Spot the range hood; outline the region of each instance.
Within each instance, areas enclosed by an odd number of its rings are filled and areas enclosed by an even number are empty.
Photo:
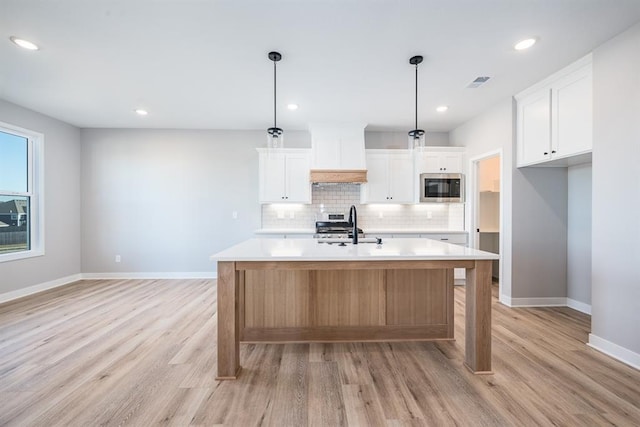
[[[364,130],[367,124],[361,123],[343,123],[339,124],[313,124],[309,126],[312,142],[312,155],[310,177],[311,183],[367,183],[367,175],[365,157],[365,151]]]

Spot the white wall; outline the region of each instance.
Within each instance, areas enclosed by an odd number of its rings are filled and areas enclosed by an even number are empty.
[[[513,103],[512,99],[506,99],[480,115],[452,131],[449,137],[452,146],[466,146],[466,157],[469,161],[465,172],[469,177],[471,170],[471,161],[488,153],[501,152],[502,174],[500,178],[501,184],[501,201],[503,208],[501,219],[502,223],[501,244],[501,256],[502,272],[500,284],[500,300],[510,304],[512,293],[512,276],[511,272],[512,260],[511,240],[512,232],[512,215],[511,211],[512,197],[512,185],[511,172],[514,163],[513,136]],[[466,209],[466,228],[470,230],[473,225],[471,219],[471,209]],[[470,181],[468,178],[467,183],[467,194],[471,196]],[[468,198],[467,206],[475,202]]]
[[[592,333],[590,343],[622,358],[626,357],[640,369],[640,334],[637,329],[640,319],[640,182],[639,174],[640,154],[640,49],[640,23],[596,49],[593,56],[594,78],[594,115],[592,253]]]
[[[592,213],[592,168],[591,164],[568,167],[568,193],[567,266],[567,296],[573,304],[577,303],[582,306],[583,310],[589,312],[591,303],[591,257],[592,247],[591,243]]]
[[[201,275],[213,274],[216,266],[209,261],[209,255],[253,236],[254,230],[260,228],[260,206],[258,202],[258,154],[254,148],[266,145],[266,136],[264,131],[126,130],[93,129],[82,131],[82,273],[197,273]],[[308,132],[287,132],[288,146],[305,145],[308,141]],[[115,255],[121,255],[121,263],[115,263]],[[231,218],[234,211],[238,213],[237,219]]]
[[[0,99],[0,121],[44,134],[45,206],[45,256],[0,263],[0,294],[13,293],[21,296],[21,290],[38,285],[79,274],[81,270],[80,257],[80,132],[77,128],[43,115],[7,102]]]
[[[365,131],[365,145],[367,149],[406,149],[408,145],[408,138],[407,132],[391,131]],[[425,135],[425,143],[429,146],[449,146],[449,132],[429,132],[427,131]]]
[[[498,104],[486,112],[452,131],[450,135],[451,145],[467,147],[468,168],[467,173],[471,172],[471,162],[475,159],[500,150],[502,155],[501,196],[502,209],[501,260],[503,269],[500,286],[500,300],[509,305],[534,305],[557,304],[566,298],[567,170],[562,168],[516,168],[514,126],[514,100],[508,99]],[[467,218],[467,229],[475,229],[469,208]]]

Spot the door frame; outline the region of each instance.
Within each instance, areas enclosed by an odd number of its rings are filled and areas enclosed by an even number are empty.
[[[499,160],[500,194],[499,213],[500,217],[499,222],[499,270],[498,274],[499,278],[499,295],[502,295],[502,288],[504,280],[504,264],[503,260],[504,242],[504,196],[503,191],[504,181],[504,174],[503,149],[496,149],[484,153],[469,159],[470,169],[468,184],[469,188],[469,195],[468,200],[470,208],[470,214],[469,219],[471,235],[469,239],[469,246],[475,249],[479,249],[479,235],[477,231],[479,223],[479,162],[498,156]]]

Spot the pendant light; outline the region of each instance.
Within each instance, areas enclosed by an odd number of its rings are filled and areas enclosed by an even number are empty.
[[[408,132],[408,149],[421,148],[425,147],[425,131],[421,129],[418,129],[418,123],[417,125],[418,117],[418,65],[423,61],[423,57],[418,55],[410,58],[409,62],[411,65],[415,65],[415,125],[414,129]]]
[[[276,63],[282,59],[282,55],[278,52],[273,51],[268,53],[268,58],[273,61],[274,69],[274,125],[268,129],[268,139],[267,148],[272,149],[283,148],[283,130],[277,127],[276,120],[276,97],[277,93],[276,88],[277,88],[276,79]]]

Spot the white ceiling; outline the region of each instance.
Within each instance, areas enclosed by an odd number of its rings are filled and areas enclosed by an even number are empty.
[[[278,50],[284,57],[278,64],[278,125],[286,130],[306,129],[309,122],[354,121],[368,123],[368,130],[412,130],[414,109],[414,69],[407,60],[418,53],[426,57],[419,70],[419,127],[433,131],[449,131],[502,99],[521,90],[593,50],[597,46],[640,20],[640,0],[253,0],[119,0],[0,0],[0,98],[82,127],[237,129],[267,129],[273,121],[273,63],[266,58],[269,51]],[[42,49],[34,53],[18,48],[8,40],[13,35],[36,42]],[[516,41],[534,35],[540,42],[526,52],[517,52],[512,47]],[[478,76],[492,76],[490,81],[478,89],[464,88]],[[132,111],[140,106],[149,110],[148,117],[139,117]],[[450,105],[447,114],[435,113],[436,105]],[[300,109],[294,112],[285,109],[287,102],[299,103]]]

